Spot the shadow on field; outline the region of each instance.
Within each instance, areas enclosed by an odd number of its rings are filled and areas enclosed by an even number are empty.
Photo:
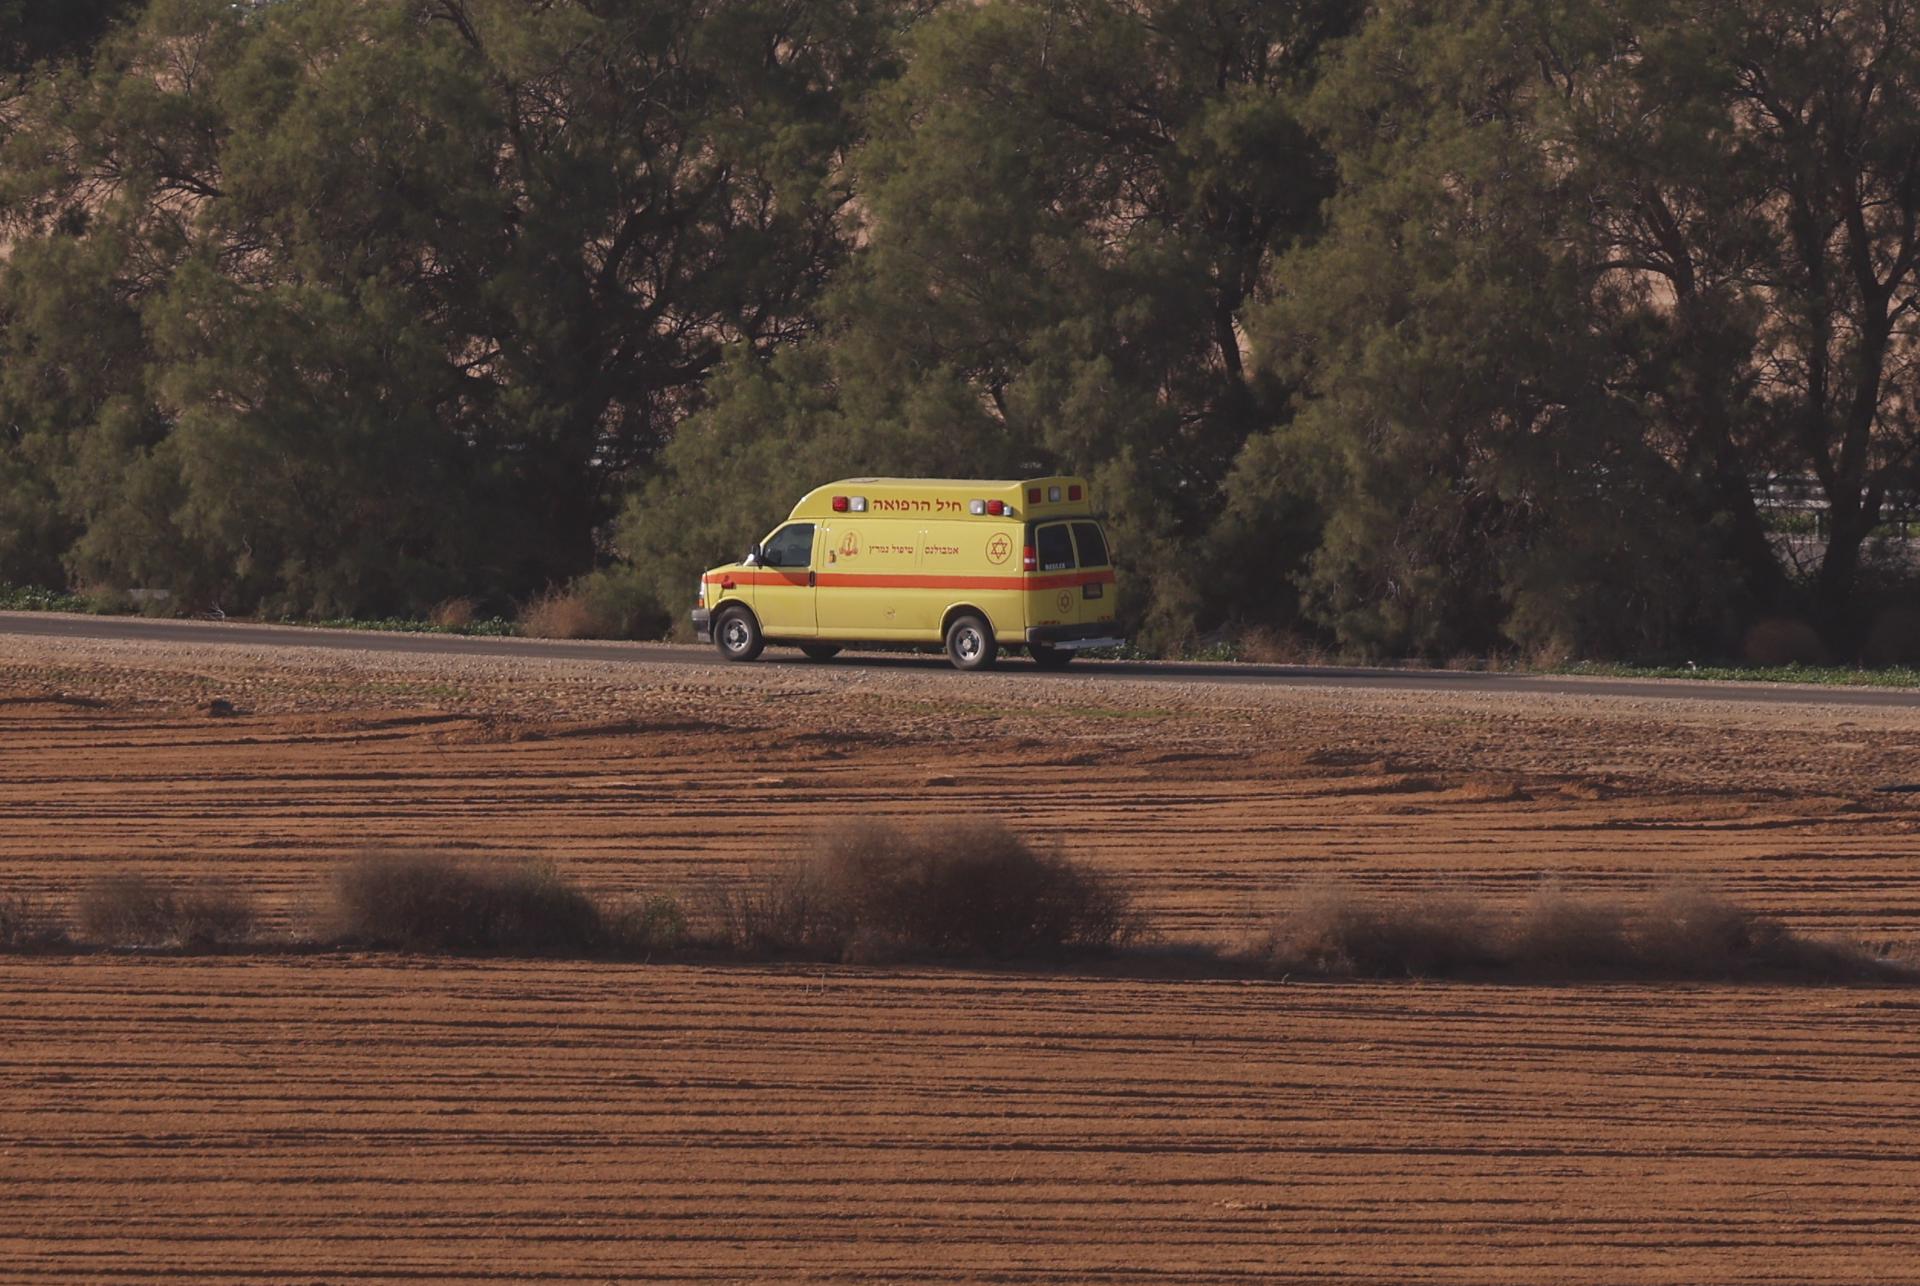
[[[1389,898],[1336,887],[1309,888],[1246,943],[1222,944],[1158,939],[1119,877],[1026,840],[997,821],[950,821],[907,827],[870,823],[838,828],[798,859],[770,862],[746,880],[689,899],[659,896],[620,901],[595,897],[547,863],[464,860],[429,854],[368,855],[337,870],[307,931],[269,942],[254,932],[260,918],[248,900],[227,885],[170,885],[135,874],[109,877],[83,892],[76,909],[77,938],[41,905],[16,897],[0,901],[0,951],[135,949],[178,951],[377,949],[429,954],[734,963],[790,960],[852,964],[970,964],[1134,978],[1453,978],[1521,984],[1611,981],[1920,982],[1920,969],[1855,942],[1814,937],[1700,891],[1680,890],[1624,901],[1575,896],[1550,886],[1519,907],[1492,907],[1464,898]]]

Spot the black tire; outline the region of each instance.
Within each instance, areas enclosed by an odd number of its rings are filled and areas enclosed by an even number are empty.
[[[949,626],[946,635],[946,650],[952,664],[960,670],[980,670],[992,667],[997,655],[997,644],[987,623],[978,616],[969,614],[956,617]]]
[[[757,622],[752,613],[738,606],[724,609],[713,625],[713,640],[723,659],[731,661],[745,662],[757,659],[766,644]]]
[[[808,659],[818,662],[824,662],[832,659],[838,655],[842,649],[840,645],[826,644],[802,644],[799,648]]]
[[[1042,644],[1031,644],[1028,649],[1033,662],[1040,668],[1046,670],[1062,670],[1075,658],[1075,653],[1070,650],[1057,648]]]

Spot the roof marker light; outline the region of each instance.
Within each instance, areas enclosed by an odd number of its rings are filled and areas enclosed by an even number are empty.
[[[831,502],[831,507],[834,512],[846,512],[849,508],[849,498],[845,496],[833,496]]]
[[[850,500],[850,508],[852,512],[861,513],[866,512],[868,508],[868,502],[866,497],[852,497]]]
[[[1078,485],[1069,486],[1068,495],[1069,500],[1078,502],[1082,499],[1083,491],[1082,487]]]
[[[968,507],[969,513],[976,516],[985,514],[986,510],[986,501],[979,499],[969,501]]]
[[[993,516],[1002,516],[1006,511],[1006,506],[1003,501],[996,499],[986,501],[986,512]]]
[[[1047,500],[1056,503],[1061,500],[1061,488],[1058,486],[1050,486],[1048,490]]]
[[[1036,504],[1041,502],[1042,498],[1042,492],[1040,488],[1036,487],[1032,487],[1027,489],[1027,498],[1029,504]]]

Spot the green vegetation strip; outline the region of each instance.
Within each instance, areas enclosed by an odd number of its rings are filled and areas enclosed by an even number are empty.
[[[1832,686],[1892,688],[1920,688],[1920,669],[1903,666],[1871,669],[1839,666],[1790,665],[1771,667],[1724,665],[1638,665],[1618,663],[1582,662],[1554,668],[1547,673],[1625,679],[1671,679],[1722,682],[1775,683]]]
[[[0,585],[0,610],[15,611],[37,611],[82,613],[100,610],[95,601],[84,596],[67,592]]]
[[[377,632],[396,632],[490,637],[513,637],[524,632],[512,621],[501,617],[486,618],[463,624],[438,624],[421,619],[393,617],[379,618],[361,618],[339,617],[313,620],[282,618],[271,623],[282,625]]]

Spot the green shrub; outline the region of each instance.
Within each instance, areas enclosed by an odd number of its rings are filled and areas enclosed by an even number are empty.
[[[1805,621],[1782,618],[1770,618],[1756,623],[1745,634],[1741,656],[1748,664],[1763,667],[1777,667],[1791,665],[1823,666],[1831,659],[1824,643],[1817,631]]]
[[[1896,607],[1882,612],[1876,619],[1863,647],[1862,659],[1866,664],[1874,666],[1920,666],[1920,608]]]

